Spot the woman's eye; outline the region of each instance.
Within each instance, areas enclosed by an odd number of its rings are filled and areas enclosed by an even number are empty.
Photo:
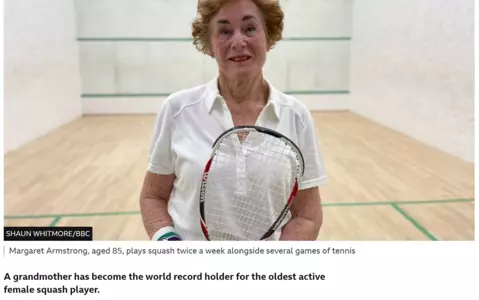
[[[220,34],[223,35],[229,35],[231,32],[231,30],[226,29],[222,29],[221,31],[220,29]]]

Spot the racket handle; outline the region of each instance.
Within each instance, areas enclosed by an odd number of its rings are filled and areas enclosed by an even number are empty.
[[[167,226],[158,230],[153,236],[151,240],[154,241],[182,241],[181,237],[177,234],[172,226]]]

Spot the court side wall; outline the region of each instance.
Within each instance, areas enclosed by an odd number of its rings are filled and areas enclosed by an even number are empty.
[[[474,144],[473,53],[473,19],[474,9],[472,0],[451,1],[447,0],[417,0],[413,1],[395,0],[382,1],[364,0],[354,1],[353,12],[353,38],[351,52],[351,110],[357,113],[470,162],[474,161]]]
[[[196,15],[197,0],[76,0],[81,67],[83,104],[84,114],[109,113],[155,113],[163,100],[169,93],[199,85],[211,80],[217,73],[216,63],[213,59],[197,51],[191,41],[191,24]],[[349,109],[349,58],[351,11],[351,0],[283,0],[281,4],[285,12],[285,22],[284,39],[269,53],[265,68],[265,75],[279,89],[294,94],[312,109]]]
[[[80,116],[82,112],[80,93],[80,85],[77,44],[75,40],[75,26],[73,2],[69,0],[9,0],[4,3],[4,107],[4,151],[8,152],[17,148]]]

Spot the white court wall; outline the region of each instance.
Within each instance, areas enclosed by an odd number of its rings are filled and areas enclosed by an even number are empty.
[[[372,0],[354,1],[353,12],[353,39],[351,49],[351,109],[355,112],[444,151],[470,162],[474,162],[474,129],[473,42],[474,0],[390,0],[386,1]]]
[[[166,95],[181,89],[196,86],[211,80],[218,72],[214,60],[198,52],[191,42],[191,23],[195,17],[197,0],[76,0],[76,6],[82,80],[83,109],[85,114],[106,113],[154,113]],[[347,109],[349,105],[349,58],[351,11],[351,0],[282,0],[281,4],[285,12],[285,22],[284,39],[269,54],[265,68],[265,75],[278,89],[295,94],[312,109]]]
[[[4,4],[4,135],[4,153],[8,152],[21,146],[78,117],[82,114],[80,83],[74,14],[73,1],[59,0],[6,0]]]

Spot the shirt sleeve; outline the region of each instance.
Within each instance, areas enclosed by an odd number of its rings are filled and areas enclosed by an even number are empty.
[[[166,99],[159,111],[157,115],[149,151],[148,171],[157,174],[175,174],[175,169],[174,156],[171,148],[172,144],[173,115],[169,99]]]
[[[315,124],[310,113],[306,119],[305,125],[299,136],[298,146],[303,155],[304,161],[304,174],[299,188],[300,190],[319,186],[325,184],[327,177],[321,152],[320,151],[319,139],[315,129]]]

